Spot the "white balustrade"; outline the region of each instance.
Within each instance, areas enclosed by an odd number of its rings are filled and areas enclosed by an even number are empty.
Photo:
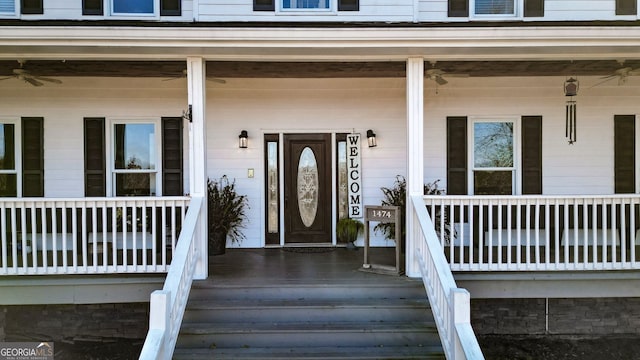
[[[192,200],[183,225],[174,257],[162,290],[156,290],[151,294],[150,305],[150,319],[149,330],[139,358],[146,360],[156,360],[171,359],[174,351],[190,291],[200,251],[207,251],[198,249],[196,239],[207,234],[199,233],[202,227],[197,225],[207,221],[201,210],[205,199],[196,196]]]
[[[460,196],[448,195],[444,196],[424,196],[423,200],[427,210],[433,219],[438,241],[453,271],[578,271],[640,269],[637,255],[640,243],[640,197],[636,195],[586,196]]]
[[[470,323],[470,296],[468,291],[458,288],[447,260],[441,250],[441,246],[432,221],[427,211],[422,196],[411,197],[408,216],[413,216],[414,229],[407,229],[407,235],[412,236],[415,247],[415,256],[419,264],[423,280],[433,314],[447,359],[463,360],[468,359],[479,360],[484,358],[476,337]]]
[[[121,197],[117,198],[92,198],[70,199],[38,198],[0,199],[0,275],[14,275],[148,273],[167,272],[190,201],[190,197]]]

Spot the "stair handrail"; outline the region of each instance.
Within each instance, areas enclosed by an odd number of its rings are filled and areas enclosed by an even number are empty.
[[[418,262],[427,294],[446,357],[450,360],[456,360],[467,359],[480,360],[484,358],[476,336],[470,324],[470,294],[466,289],[458,288],[448,263],[440,245],[433,223],[425,206],[424,196],[411,196],[411,213],[416,227],[410,234],[415,237],[415,257]]]
[[[207,219],[203,219],[201,208],[204,201],[203,197],[192,197],[178,241],[174,255],[162,289],[154,291],[150,298],[150,315],[149,328],[139,359],[150,360],[163,360],[172,358],[194,275],[199,252],[204,249],[198,249],[194,240],[207,235],[200,233],[198,224]]]

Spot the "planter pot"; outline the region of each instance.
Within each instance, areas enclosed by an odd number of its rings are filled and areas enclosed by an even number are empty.
[[[226,247],[226,243],[227,233],[221,233],[215,232],[217,233],[209,233],[208,238],[208,245],[209,255],[213,256],[225,254]]]

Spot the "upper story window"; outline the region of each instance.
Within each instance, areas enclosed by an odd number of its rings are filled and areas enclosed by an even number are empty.
[[[474,0],[474,15],[493,15],[512,16],[516,16],[515,9],[515,0]]]
[[[15,14],[16,6],[16,1],[14,0],[0,0],[0,15],[13,15]]]
[[[300,12],[315,11],[327,13],[333,13],[336,11],[359,11],[359,0],[253,0],[253,11],[280,11],[291,14],[291,13]]]
[[[331,4],[330,0],[282,0],[282,9],[288,10],[295,9],[313,10],[317,9],[320,10],[324,9],[325,10],[329,10]]]
[[[17,182],[18,172],[16,158],[16,143],[15,139],[16,131],[16,126],[19,126],[19,123],[6,121],[0,124],[0,197],[13,197],[17,196]]]
[[[477,20],[492,20],[509,19],[525,17],[544,17],[544,0],[448,0],[448,17],[468,17]]]
[[[155,0],[112,0],[112,13],[119,15],[155,15]]]

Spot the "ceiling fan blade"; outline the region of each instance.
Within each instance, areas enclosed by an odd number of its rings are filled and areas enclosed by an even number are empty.
[[[40,81],[44,81],[53,83],[58,84],[62,84],[62,81],[58,79],[51,78],[45,77],[36,76],[32,76],[32,78]]]
[[[613,76],[608,76],[600,78],[605,80],[599,82],[595,84],[590,87],[591,88],[598,86],[611,80],[616,77],[615,75]]]
[[[448,83],[448,81],[444,79],[444,78],[440,76],[436,76],[434,80],[440,85],[444,85]]]
[[[38,87],[43,85],[44,84],[30,77],[23,77],[22,79],[26,82],[32,84],[30,85],[36,86]]]
[[[610,74],[612,75],[609,75],[605,76],[599,78],[601,79],[607,79],[607,80],[620,76],[619,74]]]
[[[13,76],[9,76],[9,77],[0,78],[0,82],[2,80],[5,80],[15,78]]]
[[[226,84],[226,80],[217,78],[207,78],[207,80],[218,83],[222,84]]]

